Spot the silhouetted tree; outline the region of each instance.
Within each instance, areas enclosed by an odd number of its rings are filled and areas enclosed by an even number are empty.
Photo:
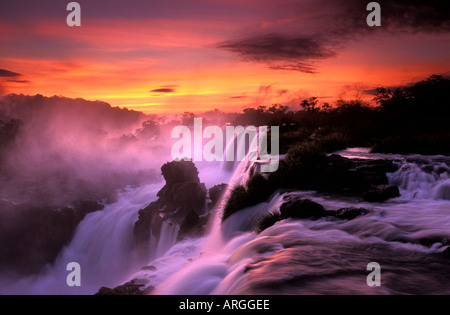
[[[329,110],[331,109],[331,105],[327,102],[324,102],[322,105],[322,110]]]
[[[160,126],[165,123],[166,118],[155,115],[150,115],[148,119],[142,123],[142,128],[138,130],[136,132],[140,139],[141,138],[145,138],[145,139],[157,137],[160,135]]]
[[[305,111],[316,111],[320,108],[317,107],[319,101],[318,100],[316,97],[311,97],[308,99],[306,99],[301,102],[300,105]]]
[[[196,118],[196,115],[194,113],[188,112],[184,112],[182,116],[181,121],[182,125],[187,126],[193,125],[194,121],[194,118]]]

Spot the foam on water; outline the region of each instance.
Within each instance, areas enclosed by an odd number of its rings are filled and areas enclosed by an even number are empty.
[[[211,165],[199,165],[200,177],[209,187],[227,180],[229,187],[215,215],[211,220],[209,233],[205,237],[187,239],[176,243],[179,226],[164,222],[159,243],[153,242],[156,254],[151,261],[139,262],[135,259],[132,249],[133,226],[137,219],[137,211],[156,198],[156,193],[164,184],[142,187],[124,192],[116,203],[108,206],[102,211],[88,215],[78,228],[73,240],[61,254],[56,263],[43,274],[11,283],[1,283],[2,293],[64,294],[95,293],[102,286],[115,286],[132,279],[139,279],[146,287],[155,286],[154,294],[275,294],[332,293],[334,289],[341,293],[437,293],[448,292],[449,274],[438,256],[444,249],[441,240],[450,239],[450,163],[443,157],[373,155],[359,148],[341,152],[341,156],[395,160],[400,170],[388,175],[390,183],[399,186],[402,196],[381,204],[372,204],[355,199],[326,196],[312,191],[277,193],[267,202],[239,211],[222,223],[222,213],[227,197],[235,186],[245,184],[254,170],[253,164],[247,161],[236,163],[231,170],[224,166],[226,162],[215,165],[215,172],[211,172]],[[316,220],[282,220],[258,235],[254,230],[259,217],[266,213],[279,211],[285,194],[295,194],[322,204],[328,211],[348,207],[361,207],[370,210],[368,214],[350,221],[327,218]],[[388,272],[384,273],[385,285],[371,292],[365,283],[365,268],[370,261],[379,261]],[[83,283],[81,288],[69,288],[65,283],[67,262],[76,261],[82,265]],[[426,282],[431,291],[418,287],[413,281]]]

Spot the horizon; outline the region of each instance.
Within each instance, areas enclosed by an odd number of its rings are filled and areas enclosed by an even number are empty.
[[[380,1],[382,12],[382,27],[369,27],[366,23],[368,1],[356,0],[339,5],[331,0],[324,0],[319,3],[308,0],[290,1],[282,6],[271,0],[227,3],[197,0],[187,3],[173,0],[162,3],[133,1],[128,3],[97,1],[93,3],[81,0],[81,27],[69,27],[66,23],[67,3],[49,0],[36,3],[18,1],[0,4],[0,37],[3,44],[0,49],[3,61],[0,65],[0,94],[53,95],[103,101],[114,107],[126,108],[150,114],[203,113],[217,108],[226,113],[241,112],[244,108],[277,104],[289,106],[292,111],[299,110],[300,101],[315,96],[322,102],[333,103],[340,98],[351,99],[357,96],[368,102],[372,100],[371,91],[378,87],[406,86],[434,74],[449,76],[450,62],[447,53],[450,49],[450,28],[448,20],[440,10],[440,1],[412,6],[401,0],[396,6]]]

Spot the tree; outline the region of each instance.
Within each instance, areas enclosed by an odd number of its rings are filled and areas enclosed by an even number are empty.
[[[317,97],[311,97],[308,99],[306,99],[301,102],[300,105],[306,111],[316,111],[320,108],[317,107],[319,101],[318,101]]]
[[[374,99],[381,107],[384,110],[399,112],[405,111],[410,112],[422,112],[439,114],[446,114],[448,104],[450,103],[450,80],[439,75],[433,75],[425,80],[418,82],[411,86],[407,86],[402,88],[398,88],[391,90],[384,88],[380,88],[376,89],[376,94]]]
[[[190,112],[184,112],[182,116],[181,123],[185,126],[189,126],[194,124],[194,118],[196,118],[195,114]]]
[[[345,109],[353,109],[364,108],[368,106],[369,105],[360,99],[350,100],[346,100],[340,99],[336,101],[336,105],[340,110]]]
[[[288,111],[289,107],[287,106],[282,105],[278,104],[274,104],[274,105],[270,107],[267,111],[267,112],[275,115],[276,114],[283,115]]]
[[[160,128],[161,124],[164,124],[166,118],[155,115],[149,115],[148,119],[142,123],[142,128],[137,130],[137,133],[140,138],[147,138],[158,137],[160,134]]]
[[[324,102],[322,105],[322,110],[327,110],[331,109],[331,105],[327,102]]]

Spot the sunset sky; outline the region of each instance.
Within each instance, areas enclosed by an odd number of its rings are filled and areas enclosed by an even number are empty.
[[[382,8],[382,27],[369,28],[366,23],[368,1],[356,0],[220,0],[151,0],[81,0],[82,27],[69,27],[66,23],[68,1],[56,0],[25,1],[21,0],[0,0],[0,94],[15,93],[53,95],[106,101],[112,105],[154,113],[178,113],[186,111],[201,112],[216,108],[225,111],[239,111],[244,107],[282,103],[296,110],[302,99],[315,95],[323,102],[332,102],[340,97],[351,98],[359,92],[367,101],[372,98],[367,92],[379,86],[398,86],[421,80],[432,74],[450,75],[450,15],[444,5],[447,1],[379,1]]]

